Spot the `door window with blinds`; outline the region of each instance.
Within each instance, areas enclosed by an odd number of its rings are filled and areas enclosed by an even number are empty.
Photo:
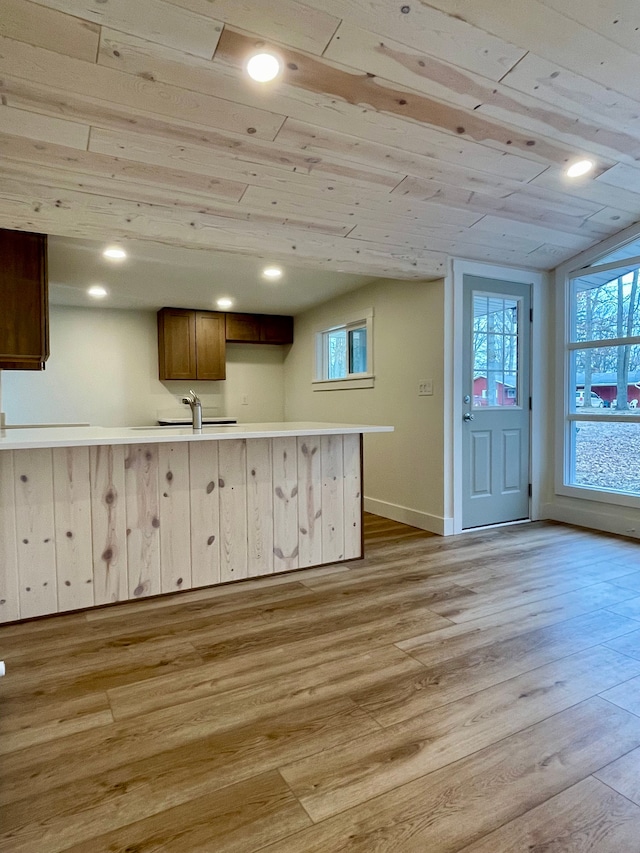
[[[473,369],[473,408],[488,408],[521,406],[521,399],[519,375],[520,356],[519,351],[519,328],[521,321],[521,299],[483,292],[474,292],[472,298],[473,310],[472,347]]]

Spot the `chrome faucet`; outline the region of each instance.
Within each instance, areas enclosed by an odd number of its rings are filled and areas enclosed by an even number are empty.
[[[182,403],[190,405],[192,416],[193,431],[202,429],[202,405],[200,399],[193,390],[190,390],[188,396],[182,398]]]

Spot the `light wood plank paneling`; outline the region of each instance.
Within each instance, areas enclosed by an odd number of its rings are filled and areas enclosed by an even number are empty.
[[[246,498],[247,484],[247,456],[245,440],[230,439],[220,442],[219,448],[220,553],[220,575],[222,581],[238,580],[247,576],[247,502]]]
[[[57,612],[57,592],[52,454],[50,449],[40,449],[14,453],[14,473],[17,547],[21,619]]]
[[[246,156],[242,156],[242,143],[234,146],[233,141],[220,139],[221,144],[189,145],[153,138],[137,133],[114,132],[106,130],[96,130],[92,133],[89,149],[104,155],[124,157],[131,160],[163,167],[178,166],[185,171],[192,171],[218,178],[226,177],[243,183],[278,188],[286,174],[293,185],[298,186],[301,193],[317,192],[334,193],[342,187],[344,193],[351,184],[351,194],[355,185],[373,193],[387,193],[396,187],[404,176],[395,173],[356,168],[350,164],[332,163],[313,165],[295,153],[288,159],[277,146],[266,147],[248,143]],[[236,154],[231,154],[231,148],[240,149]],[[256,172],[256,164],[260,164],[260,171]]]
[[[261,439],[247,440],[247,523],[248,545],[248,577],[254,577],[272,573],[274,569],[274,507],[272,441]]]
[[[362,198],[358,206],[357,220],[348,200],[339,198],[335,201],[325,197],[314,199],[314,210],[324,219],[334,218],[342,222],[350,222],[352,228],[357,227],[356,222],[368,227],[381,228],[383,224],[391,224],[398,227],[416,228],[418,222],[424,222],[426,227],[442,224],[445,228],[452,227],[466,228],[480,220],[483,215],[470,211],[444,207],[432,201],[425,203],[398,195],[384,197],[384,216],[376,200]],[[248,186],[238,206],[246,209],[267,211],[279,210],[283,216],[303,216],[308,209],[309,199],[300,193],[284,192],[277,193],[270,189],[256,186]]]
[[[322,509],[322,556],[323,562],[331,562],[343,559],[344,549],[344,504],[343,481],[343,447],[342,436],[321,436]]]
[[[273,508],[274,530],[273,538],[274,570],[279,571],[295,568],[299,565],[298,494],[297,439],[293,437],[272,438],[273,454]]]
[[[309,4],[292,0],[272,0],[266,5],[233,0],[169,0],[171,3],[204,15],[213,14],[224,22],[260,35],[265,39],[270,39],[295,46],[312,53],[322,54],[323,50],[334,32],[339,22],[340,14],[329,14],[322,9],[311,9]]]
[[[29,139],[40,140],[74,149],[86,150],[88,144],[90,127],[87,125],[6,106],[1,106],[0,111],[0,125],[4,133],[19,137],[25,137]]]
[[[17,178],[33,179],[66,189],[83,189],[117,198],[130,198],[135,192],[139,193],[142,201],[165,201],[168,189],[183,204],[198,204],[200,209],[231,216],[236,206],[217,206],[215,200],[238,201],[246,188],[246,184],[219,178],[202,179],[191,173],[170,169],[164,170],[160,175],[155,167],[90,152],[71,150],[67,147],[13,136],[0,134],[0,151],[5,159],[3,172],[8,175],[14,170]]]
[[[195,126],[213,127],[245,133],[250,129],[259,138],[273,139],[282,123],[284,116],[238,104],[232,104],[217,97],[204,95],[132,76],[112,69],[78,60],[12,40],[0,37],[0,50],[3,61],[0,65],[3,73],[74,94],[118,104],[129,111],[132,121],[141,113],[155,114]]]
[[[299,265],[332,269],[337,261],[344,271],[383,276],[398,275],[422,280],[426,275],[439,276],[445,271],[446,255],[438,252],[416,251],[402,247],[360,243],[281,226],[247,228],[245,223],[198,214],[180,212],[172,206],[161,207],[122,201],[114,217],[114,204],[112,199],[72,192],[56,193],[49,188],[27,182],[7,193],[5,180],[0,185],[0,227],[14,228],[20,226],[36,231],[71,236],[84,236],[103,241],[106,228],[114,240],[141,236],[181,246],[217,247],[237,251],[259,251],[268,234],[270,248],[268,257],[285,262],[292,245],[300,249]]]
[[[127,535],[128,579],[129,583],[128,598],[134,598],[159,594],[162,590],[160,574],[160,519],[158,478],[159,474],[158,445],[150,444],[130,445],[126,448],[124,462],[125,474]]]
[[[186,52],[209,58],[213,56],[222,28],[222,22],[157,0],[137,0],[133,4],[127,0],[111,0],[107,3],[93,2],[89,0],[33,0],[37,4],[65,12],[100,25],[104,25],[130,32],[150,41],[173,46]]]
[[[494,176],[519,182],[527,182],[544,171],[546,166],[519,154],[507,154],[461,138],[456,139],[454,144],[450,137],[443,133],[405,123],[407,136],[404,140],[401,135],[393,135],[390,127],[385,128],[386,118],[380,117],[380,133],[367,133],[360,129],[354,115],[355,127],[335,128],[327,125],[320,127],[288,117],[278,134],[277,138],[311,153],[330,151],[335,155],[359,162],[387,162],[386,168],[394,167],[409,174],[419,176],[426,170],[431,174],[431,170],[449,166],[468,168]],[[414,134],[417,129],[424,135],[422,147],[418,144]]]
[[[572,22],[575,22],[597,33],[616,44],[620,47],[637,54],[638,46],[637,34],[640,29],[640,10],[634,0],[539,0],[543,5],[565,16]]]
[[[359,27],[343,23],[324,56],[353,68],[366,68],[378,77],[438,99],[440,103],[454,104],[465,110],[497,119],[506,127],[573,145],[579,148],[586,143],[603,157],[614,158],[623,154],[633,159],[638,147],[637,137],[619,130],[610,130],[591,121],[584,121],[570,108],[557,109],[550,105],[541,106],[536,99],[522,93],[516,95],[501,84],[456,67],[451,63],[454,58],[459,61],[459,56],[450,57],[447,63],[426,56],[422,49],[414,50],[386,38],[382,47],[380,37]]]
[[[5,0],[0,35],[0,226],[88,239],[142,239],[258,255],[285,265],[295,255],[296,265],[392,278],[421,279],[443,275],[450,256],[539,269],[549,268],[633,222],[639,208],[640,102],[635,84],[638,68],[636,25],[640,15],[632,1],[513,0],[506,15],[500,0],[446,0],[394,6],[383,0],[278,0],[266,4],[220,0]],[[247,81],[243,66],[250,51],[272,44],[284,60],[283,74],[274,86],[254,86]],[[561,179],[568,162],[581,155],[596,160],[596,172],[570,189]]]
[[[361,434],[343,435],[344,518],[344,546],[343,559],[351,559],[361,557],[363,548],[362,537],[362,514],[363,510],[362,499],[361,454]]]
[[[320,436],[298,437],[298,476],[299,486],[298,499],[299,567],[322,564],[322,492],[321,445]]]
[[[411,87],[372,74],[354,71],[339,65],[310,57],[291,50],[286,50],[283,57],[287,67],[295,66],[295,86],[312,92],[321,91],[325,94],[376,112],[388,114],[451,134],[462,136],[473,141],[508,151],[512,148],[517,151],[528,152],[532,158],[562,164],[574,155],[574,150],[568,145],[538,133],[533,138],[529,132],[524,133],[476,112],[416,91]],[[252,48],[251,38],[225,27],[220,40],[219,53],[228,60],[233,57],[238,65]]]
[[[204,586],[220,582],[220,527],[218,442],[192,442],[189,447],[191,530],[192,587]]]
[[[20,617],[16,522],[14,485],[15,481],[14,464],[14,451],[5,451],[0,454],[0,622],[14,621]]]
[[[124,445],[90,447],[90,458],[94,597],[95,604],[103,604],[124,600],[128,597],[127,550],[126,539],[126,512],[124,462]]]
[[[448,60],[454,55],[459,65],[492,80],[498,80],[524,56],[525,52],[517,42],[513,44],[477,29],[465,20],[463,16],[449,16],[432,7],[438,4],[413,6],[408,4],[400,9],[382,0],[307,0],[309,6],[321,8],[349,22],[364,26],[378,34],[415,48],[424,49],[432,56]]]
[[[289,85],[269,92],[269,105],[272,110],[288,116],[286,124],[299,121],[306,129],[308,138],[298,149],[307,153],[305,168],[321,168],[324,159],[339,156],[359,165],[366,162],[373,168],[420,175],[438,168],[438,163],[448,163],[462,170],[473,164],[473,169],[488,172],[493,176],[525,180],[541,172],[546,166],[513,154],[506,154],[460,138],[454,140],[444,133],[373,113],[364,114],[352,103],[339,101],[319,91],[310,92]],[[237,101],[260,109],[264,108],[264,92],[247,88],[228,62],[240,63],[242,57],[218,51],[212,63],[125,34],[108,31],[102,36],[99,62],[137,76],[146,76],[176,86]],[[317,125],[318,109],[323,107],[322,122],[330,127]],[[307,157],[318,149],[322,149],[324,158]],[[289,144],[289,138],[280,131],[277,140]],[[389,133],[383,146],[379,140],[386,127]],[[326,145],[327,136],[336,138]],[[396,133],[392,130],[394,122],[398,125]],[[416,130],[421,135],[418,143]]]
[[[502,82],[509,88],[529,95],[554,106],[582,116],[589,121],[593,121],[593,110],[597,110],[600,120],[603,124],[630,132],[637,132],[640,124],[640,105],[637,96],[630,98],[612,89],[564,68],[560,62],[550,62],[530,52],[505,77]]]
[[[26,0],[3,0],[0,21],[0,35],[46,48],[79,59],[94,62],[97,54],[100,37],[100,29],[99,25],[75,16],[66,14],[44,7],[39,8]]]
[[[160,567],[162,592],[174,592],[178,590],[192,588],[191,569],[191,533],[189,467],[189,448],[187,443],[163,443],[158,446],[158,459],[160,504]]]
[[[470,3],[465,0],[433,0],[429,5],[455,17],[459,16],[485,34],[490,33],[517,45],[524,46],[533,53],[622,93],[632,96],[638,91],[634,82],[637,71],[637,54],[620,47],[612,48],[612,42],[598,31],[581,25],[576,21],[537,0],[512,0],[509,7],[509,14],[505,16],[503,0],[486,0],[480,5]],[[603,13],[600,26],[605,26],[606,7],[600,7]]]
[[[55,542],[57,573],[57,599],[59,612],[94,606],[93,556],[91,534],[91,502],[89,449],[85,447],[52,448],[55,522]]]

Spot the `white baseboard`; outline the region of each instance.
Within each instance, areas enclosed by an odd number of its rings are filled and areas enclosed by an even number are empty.
[[[603,512],[599,509],[591,509],[587,506],[566,506],[549,503],[542,507],[542,517],[547,519],[619,535],[640,539],[640,525],[637,512],[633,510],[625,511],[626,508],[618,507],[614,513]],[[582,501],[583,504],[588,504],[588,501]]]
[[[364,507],[365,511],[399,522],[440,535],[453,535],[453,519],[433,515],[372,498],[364,497]]]

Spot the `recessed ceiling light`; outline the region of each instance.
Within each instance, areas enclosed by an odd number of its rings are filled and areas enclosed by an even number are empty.
[[[275,79],[280,73],[282,68],[282,64],[278,57],[271,53],[261,52],[252,56],[248,61],[246,67],[247,73],[254,81],[262,83],[269,82]]]
[[[120,247],[116,246],[111,246],[103,251],[103,256],[111,260],[121,260],[127,257],[126,251]]]
[[[262,273],[263,277],[264,277],[270,280],[276,280],[280,278],[283,273],[281,268],[275,266],[271,266],[264,269]]]
[[[233,306],[233,300],[229,298],[221,298],[217,300],[217,306],[222,309],[227,309]]]
[[[97,299],[101,299],[107,296],[108,292],[106,288],[101,285],[95,285],[88,288],[87,293],[93,298]]]
[[[591,171],[594,166],[594,162],[588,159],[584,159],[574,163],[567,169],[566,173],[568,177],[579,177],[584,175]]]

